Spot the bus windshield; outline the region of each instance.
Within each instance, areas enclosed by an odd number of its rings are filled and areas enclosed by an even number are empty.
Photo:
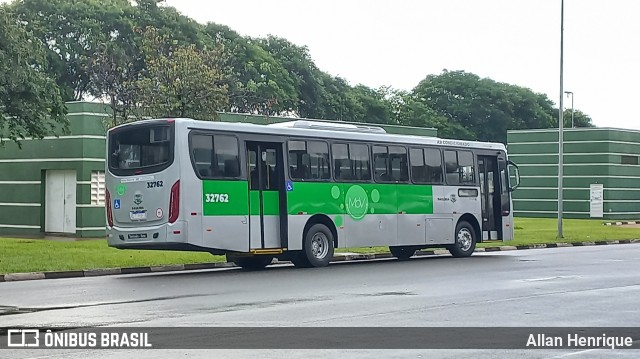
[[[111,134],[109,141],[109,168],[116,174],[124,175],[141,172],[148,173],[160,171],[168,166],[173,159],[172,152],[172,127],[168,125],[153,125],[136,127],[130,129],[124,128]]]

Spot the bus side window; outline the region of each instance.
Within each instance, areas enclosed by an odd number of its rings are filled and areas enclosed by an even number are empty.
[[[214,177],[221,178],[232,178],[239,177],[240,173],[239,172],[240,165],[239,164],[239,151],[238,142],[236,138],[232,136],[222,135],[213,135],[214,140],[213,141],[214,153],[212,166],[214,170],[213,172]]]
[[[320,141],[289,141],[289,162],[290,178],[298,180],[327,180],[331,178],[328,164],[329,158],[328,143]]]
[[[433,148],[425,148],[424,151],[426,178],[429,183],[438,184],[443,182],[442,166],[442,162],[441,153],[439,149]]]
[[[475,175],[473,159],[473,154],[469,151],[445,150],[444,153],[447,184],[456,184],[475,183]]]
[[[388,150],[387,146],[376,146],[378,145],[372,147],[373,156],[374,174],[374,180],[377,182],[386,182],[391,181],[391,176],[389,172],[389,167],[388,163],[389,161]]]
[[[391,179],[396,182],[404,182],[408,181],[408,177],[407,156],[406,148],[398,146],[389,146],[389,164]]]
[[[346,180],[350,179],[351,175],[351,166],[349,162],[348,155],[348,148],[346,144],[332,144],[332,158],[334,166],[335,180]]]
[[[416,148],[411,148],[409,152],[409,158],[411,169],[411,174],[413,182],[418,183],[427,183],[427,174],[424,159],[424,153],[422,149]]]
[[[316,141],[308,141],[307,146],[307,154],[304,155],[305,161],[305,167],[304,169],[306,177],[313,180],[326,180],[331,178],[329,167],[327,166],[329,159],[329,154],[328,145],[326,142]]]
[[[191,137],[190,143],[191,147],[190,152],[195,166],[195,170],[198,176],[205,179],[214,178],[236,178],[240,176],[239,153],[238,141],[235,137],[224,135],[210,135],[196,134]]]
[[[354,180],[371,180],[370,160],[369,155],[369,150],[367,145],[359,144],[349,144],[349,159],[351,160],[353,168],[352,174]]]

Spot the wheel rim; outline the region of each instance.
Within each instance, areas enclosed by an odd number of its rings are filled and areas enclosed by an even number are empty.
[[[313,257],[319,259],[323,259],[327,254],[329,250],[329,244],[327,236],[321,232],[316,232],[313,236],[311,240],[311,250]]]
[[[467,251],[471,248],[473,240],[473,238],[471,232],[468,228],[462,228],[458,231],[457,236],[457,243],[459,248],[463,251]]]

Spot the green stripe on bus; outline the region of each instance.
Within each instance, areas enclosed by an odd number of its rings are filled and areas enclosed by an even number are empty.
[[[264,215],[277,215],[280,213],[279,206],[279,191],[263,191],[263,207]]]
[[[277,215],[280,213],[279,208],[279,191],[263,191],[263,207],[264,215]],[[256,216],[260,215],[260,192],[256,190],[252,190],[250,193],[250,205],[251,209],[250,214]]]
[[[242,181],[202,180],[203,192],[203,215],[207,216],[224,215],[248,215],[248,181]]]
[[[330,215],[345,214],[354,219],[358,220],[369,214],[395,214],[401,212],[408,214],[433,214],[433,189],[431,185],[380,184],[360,183],[295,182],[287,193],[288,213],[295,216],[300,213],[311,214],[325,214]],[[259,191],[248,191],[248,182],[242,181],[204,180],[203,185],[203,212],[204,216],[223,215],[260,215]],[[263,191],[263,198],[264,215],[279,215],[279,195],[277,191]],[[249,203],[252,208],[249,212]]]
[[[287,200],[288,204],[288,213],[293,215],[302,213],[309,214],[346,214],[357,220],[368,214],[395,214],[402,212],[409,214],[433,214],[433,190],[431,185],[422,185],[351,183],[295,182],[288,194]]]

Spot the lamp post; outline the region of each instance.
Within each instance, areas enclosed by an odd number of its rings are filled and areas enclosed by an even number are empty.
[[[558,219],[557,224],[558,238],[563,238],[563,109],[563,100],[564,96],[563,85],[563,41],[564,19],[564,0],[561,0],[561,26],[560,49],[560,86],[559,117],[559,134],[558,165]]]
[[[571,128],[574,128],[574,93],[570,91],[564,91],[564,92],[567,96],[567,97],[571,96]]]

